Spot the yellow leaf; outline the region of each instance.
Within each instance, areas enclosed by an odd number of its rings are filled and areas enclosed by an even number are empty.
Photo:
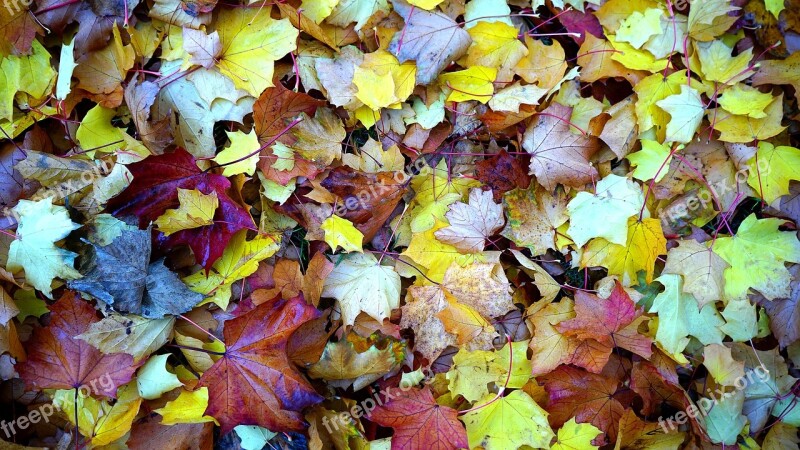
[[[461,266],[485,259],[481,253],[467,254],[462,254],[453,246],[439,241],[434,234],[440,229],[447,227],[447,223],[437,220],[434,226],[425,232],[413,233],[410,244],[401,256],[408,258],[422,267],[422,273],[435,282],[441,282],[445,273],[453,261]],[[420,273],[404,264],[398,264],[398,270],[405,276],[420,276]]]
[[[432,10],[444,0],[409,0],[408,3],[415,6],[428,11]]]
[[[468,402],[475,402],[489,394],[488,383],[499,382],[502,387],[503,368],[495,362],[496,356],[495,352],[479,350],[471,352],[462,347],[453,358],[453,365],[446,375],[449,382],[448,387],[452,394],[463,396]]]
[[[151,356],[143,367],[139,369],[136,380],[137,388],[140,396],[145,399],[151,400],[159,398],[163,394],[183,385],[178,379],[176,375],[168,370],[167,363],[168,354]]]
[[[168,402],[165,406],[154,411],[162,416],[162,425],[173,425],[181,423],[196,423],[213,422],[219,425],[215,418],[203,414],[207,408],[209,396],[207,387],[203,387],[194,391],[183,390],[175,400]]]
[[[275,61],[296,49],[296,42],[299,32],[293,27],[288,19],[275,20],[271,18],[271,7],[263,8],[226,8],[221,11],[217,20],[218,26],[215,31],[219,34],[223,49],[217,67],[221,73],[229,77],[237,88],[247,91],[250,95],[257,97],[268,87],[273,86],[272,78]]]
[[[81,226],[72,222],[66,209],[62,206],[53,206],[51,196],[38,201],[20,200],[13,210],[19,217],[19,222],[16,232],[16,238],[11,242],[8,253],[7,269],[12,272],[24,269],[27,282],[46,296],[52,299],[51,284],[53,279],[57,277],[67,280],[80,278],[81,274],[73,268],[75,253],[56,247],[55,242],[62,240],[71,232]]]
[[[666,134],[666,128],[670,118],[669,114],[658,106],[657,102],[666,98],[681,93],[681,85],[687,85],[686,71],[676,71],[665,78],[662,73],[656,73],[647,77],[633,87],[638,99],[635,105],[636,116],[639,124],[639,132],[642,133],[655,127],[656,136],[660,142],[664,141]],[[692,79],[692,88],[698,89],[699,83]]]
[[[755,156],[748,161],[749,170],[748,183],[766,202],[771,203],[781,196],[789,194],[789,188],[790,180],[800,180],[800,150],[796,148],[787,146],[775,146],[768,142],[760,141]]]
[[[607,35],[608,41],[616,52],[611,54],[611,59],[620,63],[629,69],[638,70],[643,70],[651,72],[662,71],[670,63],[665,59],[657,60],[653,54],[646,50],[640,50],[625,42],[617,41],[618,36],[611,35]]]
[[[426,165],[412,180],[411,186],[416,194],[414,201],[421,205],[426,205],[440,199],[448,194],[458,194],[461,198],[472,188],[480,186],[480,182],[472,178],[460,177],[450,177],[446,162],[442,159],[435,168]]]
[[[737,115],[744,115],[757,119],[766,117],[765,109],[773,100],[773,96],[769,93],[761,93],[758,89],[739,83],[724,91],[722,95],[718,97],[717,102],[723,109],[732,114]]]
[[[357,67],[354,72],[353,83],[358,89],[356,97],[372,110],[377,110],[397,102],[394,93],[394,81],[390,73],[379,74],[373,71]]]
[[[620,26],[616,34],[616,41],[630,43],[632,47],[639,49],[651,37],[662,33],[661,24],[661,18],[664,14],[663,10],[659,8],[649,8],[643,13],[636,11],[633,12],[621,22]]]
[[[591,450],[598,449],[598,446],[592,445],[591,441],[603,432],[590,423],[576,423],[574,416],[558,430],[556,443],[551,448],[551,450]]]
[[[632,177],[642,181],[648,181],[653,179],[658,183],[669,171],[669,167],[672,157],[670,153],[670,146],[666,144],[660,144],[653,140],[641,139],[642,149],[626,156],[626,157],[635,168],[632,173]]]
[[[551,441],[555,436],[547,420],[548,413],[537,404],[528,394],[521,390],[515,390],[508,395],[490,403],[494,399],[495,395],[491,393],[476,403],[485,406],[465,414],[462,419],[466,426],[470,448],[482,447],[486,450],[498,450],[516,448],[526,445],[535,448],[549,448]]]
[[[312,20],[314,23],[319,24],[331,14],[334,8],[339,2],[339,0],[303,0],[301,4],[302,14]]]
[[[783,95],[781,94],[773,99],[771,103],[764,109],[765,117],[761,118],[755,118],[744,115],[733,115],[724,110],[716,109],[707,111],[707,116],[713,127],[721,133],[719,140],[732,143],[747,143],[755,140],[762,141],[777,135],[787,128],[781,125],[783,115]]]
[[[391,311],[399,307],[401,286],[400,276],[392,267],[381,265],[372,253],[349,253],[335,267],[325,280],[323,288],[322,296],[336,298],[340,307],[343,322],[345,326],[353,325],[357,317],[362,311],[380,323],[391,315]]]
[[[413,62],[405,62],[401,64],[394,55],[384,50],[377,51],[364,55],[363,62],[355,68],[353,83],[358,89],[356,97],[373,110],[391,106],[399,102],[405,101],[413,91],[415,85],[416,67]]]
[[[223,171],[223,176],[230,176],[243,173],[253,176],[259,159],[259,150],[261,146],[254,128],[247,134],[240,131],[232,132],[226,132],[231,144],[216,155],[214,161],[220,165],[224,165]],[[226,164],[244,158],[249,155],[251,155],[243,160],[227,165]]]
[[[10,55],[0,58],[0,107],[0,120],[12,121],[13,117],[14,97],[20,93],[28,94],[33,99],[43,99],[51,90],[56,77],[56,73],[50,63],[50,54],[37,39],[32,42],[31,55],[19,56]]]
[[[111,123],[111,119],[116,115],[116,111],[113,109],[106,108],[98,104],[88,111],[84,118],[81,122],[76,133],[76,137],[85,153],[90,157],[94,156],[95,151],[109,153],[121,148],[125,147],[123,136],[124,133],[122,129],[114,127]]]
[[[592,240],[581,257],[581,267],[601,266],[608,268],[609,275],[620,275],[623,283],[629,285],[636,282],[638,271],[645,271],[647,284],[652,281],[655,263],[659,255],[666,254],[666,241],[661,226],[660,220],[651,218],[640,221],[635,217],[631,217],[628,222],[628,237],[626,245],[613,244],[601,238]]]
[[[671,142],[688,143],[692,141],[696,131],[702,120],[704,114],[705,108],[698,92],[693,88],[685,85],[681,85],[679,94],[675,94],[656,102],[659,107],[670,114],[670,120],[667,125],[665,140]]]
[[[77,402],[75,401],[76,393],[76,389],[57,389],[53,395],[53,404],[61,411],[62,411],[69,421],[74,427],[76,418],[78,422],[78,429],[81,434],[88,437],[93,435],[93,431],[100,418],[108,412],[110,408],[106,400],[99,400],[84,394],[81,390],[77,390]],[[77,404],[77,415],[76,412],[76,402]]]
[[[688,21],[688,27],[689,35],[693,38],[700,41],[709,41],[726,32],[739,17],[727,15],[729,12],[739,10],[740,8],[732,5],[730,1],[726,0],[705,0],[701,2],[695,2],[689,10]]]
[[[697,54],[705,80],[728,84],[732,85],[749,77],[754,73],[749,64],[752,57],[752,48],[746,50],[733,57],[731,56],[733,49],[729,47],[721,40],[715,40],[708,43],[695,43]]]
[[[247,230],[242,230],[234,235],[225,249],[222,257],[214,263],[207,276],[203,269],[183,279],[190,289],[205,295],[215,294],[213,301],[225,309],[230,298],[230,285],[252,274],[257,270],[259,262],[273,255],[279,249],[278,240],[272,236],[259,234],[252,241],[246,241]]]
[[[180,204],[180,208],[166,210],[163,214],[156,219],[155,224],[161,232],[168,236],[171,234],[182,230],[196,228],[213,224],[213,220],[216,210],[219,205],[217,194],[214,190],[209,194],[204,194],[196,189],[184,189],[178,188],[178,197]]]
[[[548,90],[558,85],[565,73],[568,66],[565,57],[564,49],[558,41],[553,40],[551,45],[545,45],[542,40],[536,39],[526,36],[525,41],[528,51],[527,56],[521,59],[513,69],[515,73],[528,83],[537,83],[540,88]]]
[[[785,5],[784,0],[765,0],[765,5],[767,9],[776,19],[780,19],[780,13],[785,9]]]
[[[499,68],[503,80],[510,79],[510,69],[516,66],[523,57],[528,54],[528,50],[519,39],[519,32],[517,28],[502,22],[491,22],[481,21],[467,30],[473,40],[468,50],[464,65],[468,67],[477,66]]]
[[[118,390],[116,403],[98,420],[93,431],[93,436],[91,442],[94,446],[101,446],[110,444],[126,435],[131,429],[133,422],[139,411],[142,399],[138,394],[133,382],[123,386]]]
[[[363,252],[362,247],[362,243],[364,236],[350,221],[334,214],[323,221],[320,227],[325,233],[325,241],[331,248],[335,252],[339,246],[346,252],[356,251],[357,252]]]
[[[446,73],[439,76],[439,80],[442,86],[451,90],[446,101],[458,102],[462,102],[470,100],[476,100],[482,103],[488,102],[491,98],[494,92],[494,84],[497,74],[497,69],[492,67],[474,66],[465,70],[454,72]]]

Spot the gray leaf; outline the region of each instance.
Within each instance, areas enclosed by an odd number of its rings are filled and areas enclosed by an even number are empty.
[[[177,275],[164,265],[164,258],[149,264],[151,252],[151,232],[149,228],[145,230],[133,229],[125,229],[107,246],[92,244],[93,249],[91,258],[82,264],[81,272],[85,277],[68,283],[69,287],[86,293],[109,304],[117,311],[138,314],[146,318],[162,318],[166,315],[177,315],[188,311],[203,299],[203,295],[189,290]]]
[[[69,287],[89,294],[111,305],[118,311],[138,313],[141,308],[142,297],[144,293],[151,248],[151,239],[150,230],[130,230],[126,229],[110,244],[106,246],[93,245],[94,253],[92,260],[83,265],[91,267],[88,272],[84,272],[84,278],[67,283]]]
[[[161,318],[167,315],[177,315],[188,311],[205,298],[202,294],[191,291],[178,277],[175,273],[169,270],[164,264],[164,258],[150,264],[146,282],[146,289],[141,306],[141,316],[148,318]]]

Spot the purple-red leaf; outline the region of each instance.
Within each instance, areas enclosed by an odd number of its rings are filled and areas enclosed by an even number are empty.
[[[169,248],[178,245],[189,245],[193,251],[197,262],[207,269],[221,256],[230,238],[239,230],[254,227],[253,221],[248,211],[228,196],[226,192],[230,187],[230,182],[224,176],[203,171],[197,167],[194,157],[182,148],[173,153],[153,156],[127,166],[133,176],[130,186],[118,196],[109,201],[107,209],[117,217],[132,215],[138,218],[140,228],[144,228],[154,221],[168,209],[179,208],[178,189],[196,189],[205,194],[216,192],[220,204],[215,213],[213,224],[191,229],[179,231],[168,236],[159,233],[158,240],[159,244]]]
[[[457,418],[458,411],[449,407],[438,405],[428,387],[421,389],[414,389],[400,394],[374,411],[370,417],[372,421],[380,425],[393,428],[395,433],[392,439],[392,450],[414,450],[418,449],[435,450],[453,450],[461,448],[468,448],[467,436],[464,428]]]
[[[199,385],[209,387],[209,403],[206,413],[216,418],[221,424],[223,435],[238,425],[258,425],[274,431],[298,431],[306,428],[301,410],[322,400],[305,378],[290,362],[286,351],[288,338],[304,323],[319,316],[318,310],[297,297],[289,300],[278,299],[262,304],[238,317],[225,322],[224,338],[227,348],[225,355],[203,374]]]
[[[74,292],[68,291],[51,308],[51,321],[49,326],[36,330],[25,346],[28,353],[28,360],[18,365],[17,370],[29,389],[73,389],[85,386],[95,395],[115,398],[118,386],[128,383],[139,365],[133,363],[132,355],[125,354],[104,354],[88,343],[76,337],[89,330],[90,326],[99,320],[94,309]]]

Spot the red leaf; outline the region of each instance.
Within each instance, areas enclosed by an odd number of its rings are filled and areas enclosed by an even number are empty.
[[[242,229],[255,227],[249,213],[226,194],[226,190],[230,187],[230,182],[223,176],[202,171],[197,167],[194,157],[182,148],[173,153],[153,156],[127,166],[134,178],[129,187],[118,196],[109,201],[107,209],[116,216],[132,215],[138,218],[140,227],[144,228],[154,221],[167,210],[179,207],[178,188],[187,189],[196,189],[205,194],[215,191],[219,200],[219,206],[215,213],[214,224],[192,229],[179,231],[167,237],[159,233],[158,243],[167,247],[187,244],[193,250],[196,261],[208,270],[221,255],[233,234]]]
[[[204,373],[198,386],[209,386],[209,404],[206,413],[219,420],[224,435],[238,425],[258,425],[274,431],[299,431],[305,428],[303,416],[299,411],[324,399],[314,390],[299,371],[290,364],[286,349],[288,339],[302,324],[319,316],[319,312],[313,307],[306,304],[299,296],[290,300],[278,299],[263,304],[225,323],[224,340],[227,346],[226,354]]]
[[[549,396],[547,411],[551,414],[548,418],[553,428],[559,428],[573,416],[578,423],[590,423],[606,433],[611,443],[615,442],[618,424],[625,410],[622,404],[614,397],[620,384],[618,379],[592,373],[569,366],[561,366],[548,374],[538,377],[539,382],[544,382],[544,387]],[[595,443],[601,442],[596,439]]]
[[[512,190],[516,188],[522,189],[526,189],[530,186],[531,177],[528,173],[529,158],[516,158],[508,154],[505,150],[501,150],[499,153],[485,160],[479,162],[475,164],[477,179],[492,188],[495,201],[499,201],[502,197],[504,193]]]
[[[31,53],[31,45],[37,34],[43,34],[43,30],[37,22],[35,17],[29,9],[30,4],[22,1],[10,1],[3,4],[0,10],[0,55],[27,55]]]
[[[580,37],[574,37],[575,42],[580,45],[584,42],[586,33],[589,33],[598,38],[603,38],[604,34],[600,22],[594,14],[573,10],[565,10],[558,15],[560,23],[570,32],[580,34]]]
[[[593,294],[581,291],[577,291],[575,295],[575,309],[576,317],[562,322],[557,325],[557,329],[564,334],[585,340],[593,339],[606,347],[608,355],[614,347],[621,347],[647,358],[652,354],[650,339],[638,333],[637,328],[642,319],[638,319],[642,313],[624,290],[621,284],[617,282],[614,289],[608,299],[603,299]]]
[[[646,361],[639,361],[634,364],[631,373],[631,380],[630,387],[635,392],[643,399],[644,404],[641,413],[646,416],[652,415],[659,411],[659,407],[664,404],[668,404],[678,410],[685,410],[689,405],[687,402],[687,394],[680,387],[673,384],[664,379],[654,365]]]
[[[75,337],[87,331],[92,324],[99,321],[93,308],[72,291],[67,291],[51,308],[51,321],[49,326],[36,330],[26,345],[28,360],[18,365],[17,370],[29,389],[72,389],[86,386],[95,395],[115,397],[118,386],[128,383],[139,364],[134,364],[132,356],[127,354],[104,354],[86,342]]]
[[[369,418],[379,425],[393,428],[395,433],[392,439],[392,450],[414,450],[418,449],[435,450],[452,450],[462,448],[468,448],[467,436],[464,428],[457,418],[458,413],[455,409],[437,404],[430,391],[427,387],[422,389],[414,389],[403,393],[376,409]]]

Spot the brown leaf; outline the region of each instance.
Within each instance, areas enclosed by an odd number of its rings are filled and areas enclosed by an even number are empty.
[[[404,182],[407,175],[401,172],[382,172],[374,174],[357,171],[347,166],[341,166],[331,171],[321,184],[326,189],[340,198],[333,212],[351,221],[364,235],[364,241],[370,241],[389,217],[404,194],[407,188]]]
[[[475,164],[476,168],[476,177],[483,183],[490,187],[494,195],[494,200],[498,201],[502,198],[504,193],[512,190],[516,188],[523,189],[527,188],[530,184],[531,177],[528,173],[527,165],[524,158],[512,156],[502,148],[498,153],[486,159]]]

